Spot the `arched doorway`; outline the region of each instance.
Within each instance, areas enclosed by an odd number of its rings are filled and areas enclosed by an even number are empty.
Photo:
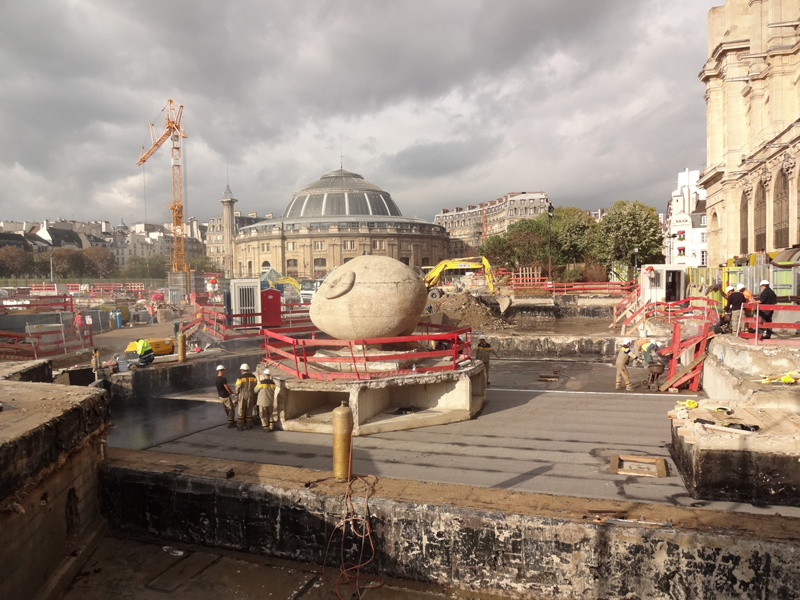
[[[262,274],[263,273],[267,271],[271,268],[271,265],[269,261],[263,261],[261,267]]]
[[[754,252],[766,251],[766,196],[765,189],[762,183],[759,183],[755,191],[754,214],[754,229],[755,243]]]
[[[749,217],[748,213],[749,207],[748,198],[746,194],[742,193],[740,208],[740,245],[739,254],[743,256],[747,255],[749,251]]]
[[[775,187],[775,194],[773,202],[773,218],[774,248],[787,248],[789,245],[789,186],[788,177],[781,168],[777,177]]]

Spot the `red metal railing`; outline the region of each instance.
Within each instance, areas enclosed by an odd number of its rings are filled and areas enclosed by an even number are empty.
[[[49,329],[42,331],[27,333],[0,331],[0,358],[12,360],[28,360],[68,353],[82,349],[87,349],[93,347],[93,336],[91,326],[85,325],[78,327],[74,323],[69,326]]]
[[[771,338],[765,339],[762,337],[764,330],[787,329],[791,329],[800,330],[800,323],[794,322],[768,322],[764,321],[761,311],[768,310],[775,311],[800,312],[800,306],[783,304],[779,305],[767,305],[753,302],[743,304],[743,310],[753,310],[752,317],[742,316],[740,321],[742,325],[746,325],[755,330],[754,332],[739,332],[737,336],[749,339],[756,344],[783,345],[798,345],[800,341],[796,339],[792,340],[777,338]],[[773,311],[773,320],[775,315]]]
[[[635,280],[624,282],[585,282],[561,283],[549,281],[544,277],[535,277],[513,276],[507,281],[510,288],[517,290],[540,290],[557,295],[586,294],[627,295],[639,286]]]
[[[266,356],[265,362],[301,379],[334,380],[365,380],[412,374],[456,370],[459,363],[470,358],[472,347],[472,328],[459,328],[422,322],[417,325],[426,333],[420,335],[352,340],[318,339],[314,336],[320,331],[313,325],[299,326],[264,330]],[[389,349],[381,351],[366,350],[370,346],[410,343],[433,344],[443,342],[449,346],[445,349],[418,350],[407,352]],[[370,364],[398,361],[398,368],[387,370],[370,370]],[[326,349],[339,350],[339,355],[318,355],[317,351]],[[421,360],[440,359],[444,364],[422,365]],[[312,333],[312,338],[296,337]],[[401,362],[411,366],[399,367]]]
[[[181,331],[186,331],[196,326],[200,326],[207,332],[223,341],[238,339],[259,337],[266,324],[262,323],[260,313],[225,314],[223,305],[199,305],[194,313],[194,318],[181,327]],[[309,304],[296,303],[282,305],[281,316],[281,326],[306,325],[311,323],[308,311]]]
[[[74,308],[73,300],[71,296],[66,294],[51,296],[29,296],[0,299],[0,312],[11,312],[24,311],[37,313],[48,312],[72,312]]]

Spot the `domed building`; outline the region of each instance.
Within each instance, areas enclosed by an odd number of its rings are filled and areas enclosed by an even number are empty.
[[[367,181],[360,175],[340,168],[323,176],[294,194],[281,217],[268,219],[240,228],[233,239],[232,277],[259,276],[261,272],[273,268],[287,276],[298,278],[318,278],[355,257],[367,253],[392,257],[412,267],[434,265],[446,257],[449,238],[446,228],[417,218],[404,217],[389,193]]]

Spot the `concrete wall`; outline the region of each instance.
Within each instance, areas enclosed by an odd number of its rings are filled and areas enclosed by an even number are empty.
[[[160,397],[166,394],[197,389],[212,386],[216,377],[216,366],[220,364],[226,367],[228,383],[235,384],[241,363],[248,363],[253,372],[265,355],[261,350],[241,354],[217,353],[206,359],[194,358],[182,364],[172,363],[161,365],[156,364],[130,372],[116,374],[111,377],[113,401],[121,401],[132,398]]]
[[[774,364],[770,360],[774,355],[766,355],[761,351],[748,352],[737,347],[733,349],[723,336],[722,340],[715,340],[710,344],[709,357],[704,361],[702,381],[703,388],[711,399],[727,405],[741,403],[760,408],[784,408],[800,414],[800,387],[777,384],[762,384],[757,381],[762,374],[780,374],[792,369],[787,368],[783,358],[777,359]],[[746,369],[755,373],[743,372],[730,365]],[[797,370],[800,363],[795,362],[793,368]],[[766,352],[773,352],[767,349],[775,347],[763,347]],[[721,353],[723,361],[718,360]]]
[[[529,335],[521,336],[502,334],[488,334],[488,338],[494,350],[503,358],[570,358],[584,360],[610,361],[614,359],[618,348],[619,339],[612,337],[572,336],[562,335],[534,336]]]
[[[613,598],[669,600],[694,598],[784,600],[800,597],[800,564],[795,536],[800,525],[793,519],[784,520],[784,530],[757,531],[776,517],[739,516],[735,518],[702,509],[660,507],[674,525],[668,527],[598,524],[581,518],[583,500],[574,498],[549,499],[544,495],[513,494],[507,491],[381,479],[368,506],[376,557],[367,570],[381,575],[449,585],[468,590],[498,590],[523,597],[596,600]],[[147,453],[128,454],[118,450],[101,469],[103,509],[111,523],[123,531],[289,559],[322,564],[328,542],[344,512],[343,487],[325,483],[306,488],[302,482],[319,479],[319,472]],[[327,564],[337,564],[339,543],[336,537]],[[645,505],[625,505],[625,509],[641,515]],[[351,539],[345,546],[358,553],[360,545]],[[236,471],[233,480],[225,477],[227,468]],[[511,507],[526,507],[518,513]]]
[[[103,457],[100,442],[95,440],[91,445],[83,447],[46,478],[14,499],[14,509],[0,502],[0,597],[4,600],[31,600],[46,585],[58,585],[52,580],[64,573],[62,583],[68,582],[85,559],[85,553],[81,559],[81,549],[91,542],[91,537],[102,525],[97,467]]]

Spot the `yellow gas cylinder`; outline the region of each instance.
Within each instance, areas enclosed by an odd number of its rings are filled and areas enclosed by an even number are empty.
[[[177,336],[178,352],[178,362],[182,363],[186,362],[186,353],[187,349],[186,344],[186,337],[183,332],[179,332]]]
[[[335,480],[342,482],[348,481],[351,471],[351,451],[353,424],[353,416],[350,407],[344,404],[333,410],[333,472]]]

